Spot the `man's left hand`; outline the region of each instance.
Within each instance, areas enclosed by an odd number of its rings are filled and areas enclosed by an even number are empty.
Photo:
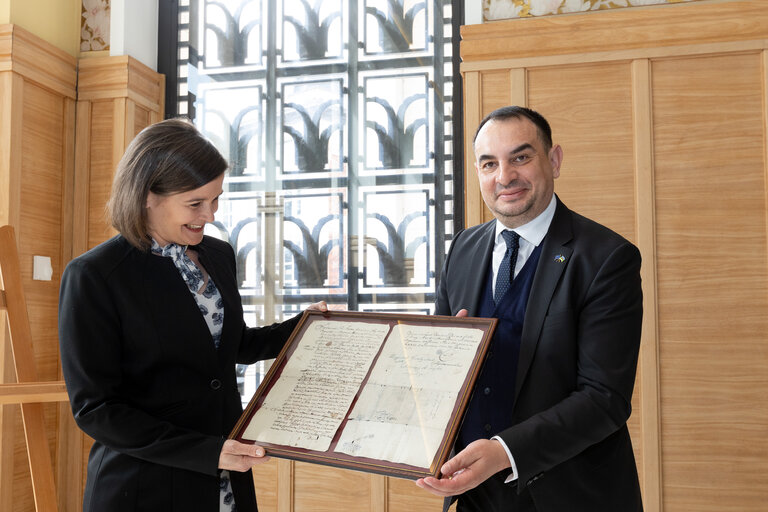
[[[510,461],[501,443],[495,440],[482,439],[473,442],[451,459],[444,464],[441,469],[442,477],[439,479],[432,477],[421,478],[415,482],[418,486],[436,495],[446,497],[460,494],[476,487],[494,474],[510,466]]]

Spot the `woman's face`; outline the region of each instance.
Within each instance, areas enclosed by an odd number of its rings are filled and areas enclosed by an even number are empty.
[[[181,245],[197,245],[202,241],[204,225],[214,220],[214,215],[218,208],[218,199],[222,192],[224,173],[217,178],[198,188],[190,191],[166,195],[160,195],[150,192],[147,199],[148,229],[150,234],[158,243],[161,247],[173,243]]]

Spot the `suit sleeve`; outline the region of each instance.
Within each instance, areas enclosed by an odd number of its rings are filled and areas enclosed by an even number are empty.
[[[62,277],[59,307],[59,333],[62,368],[75,421],[83,431],[97,441],[119,452],[155,463],[216,475],[223,439],[180,427],[159,418],[139,408],[126,397],[131,395],[123,391],[121,353],[124,349],[121,333],[122,323],[131,320],[121,317],[113,301],[112,293],[106,280],[93,265],[81,260],[74,260],[66,269]]]
[[[539,343],[564,343],[562,347],[574,347],[576,370],[576,388],[562,400],[504,431],[499,434],[514,457],[519,471],[518,485],[522,488],[532,478],[577,455],[605,439],[625,425],[631,411],[631,397],[634,384],[640,340],[642,313],[642,294],[639,270],[641,261],[639,250],[626,241],[611,252],[596,272],[583,298],[574,298],[573,310],[545,325]],[[543,391],[534,389],[529,393],[538,393]]]
[[[459,230],[453,237],[452,243],[444,262],[439,282],[437,287],[435,303],[435,315],[449,315],[447,316],[453,315],[448,293],[448,278],[449,266],[451,265],[453,252],[457,244],[459,238],[464,231],[465,230]]]
[[[260,327],[248,327],[243,320],[241,337],[236,362],[240,364],[252,364],[258,361],[275,358],[280,352],[301,319],[301,313],[287,320]],[[242,302],[238,289],[235,252],[233,247],[228,243],[220,243],[216,246],[221,250],[219,262],[224,264],[230,277],[232,294],[236,295],[238,302]],[[243,310],[239,308],[236,314],[242,316]]]
[[[280,352],[300,320],[302,315],[300,314],[288,320],[267,326],[251,328],[244,325],[243,330],[243,339],[237,362],[241,364],[251,364],[261,360],[275,358]]]

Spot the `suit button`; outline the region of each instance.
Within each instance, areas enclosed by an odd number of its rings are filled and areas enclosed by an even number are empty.
[[[486,395],[490,395],[491,391],[491,389],[490,387],[486,387],[484,390],[484,394]]]
[[[492,427],[491,426],[490,424],[486,424],[484,427],[484,428],[486,432],[490,432]]]
[[[213,379],[210,383],[210,385],[211,389],[216,390],[218,390],[221,386],[222,385],[220,380],[217,379]]]

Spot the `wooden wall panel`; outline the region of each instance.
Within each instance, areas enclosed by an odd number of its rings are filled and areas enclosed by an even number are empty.
[[[555,182],[555,190],[569,207],[615,230],[631,240],[635,240],[634,193],[634,168],[632,138],[632,90],[627,86],[630,82],[630,69],[627,62],[593,64],[528,70],[528,106],[545,113],[553,129],[553,141],[563,146],[564,156],[560,177]]]
[[[61,162],[62,144],[63,103],[61,97],[31,83],[25,83],[22,116],[23,120],[21,136],[22,144],[21,188],[19,224],[22,228],[17,235],[17,242],[21,264],[22,278],[25,282],[25,294],[29,308],[30,327],[34,343],[36,369],[40,380],[57,380],[58,344],[56,317],[59,280],[43,281],[32,281],[32,255],[50,256],[55,276],[60,264],[61,228],[61,196],[63,175]],[[26,461],[26,445],[23,436],[17,436],[17,444],[21,449],[17,463],[17,468],[24,468]],[[52,404],[45,404],[45,419],[48,426],[56,425],[56,407]],[[47,432],[52,451],[55,446],[55,428],[48,428]],[[28,475],[26,467],[24,473]]]
[[[392,512],[405,511],[437,511],[441,510],[443,499],[425,492],[415,485],[413,481],[402,479],[388,478],[387,497],[388,511]]]
[[[115,232],[106,220],[105,208],[110,192],[115,169],[127,145],[141,129],[163,118],[165,80],[163,76],[153,71],[131,57],[125,56],[89,58],[81,60],[78,77],[77,163],[76,202],[80,208],[75,215],[75,256],[110,238]]]
[[[660,321],[662,437],[665,506],[672,510],[725,511],[763,510],[768,500],[768,406],[765,390],[768,386],[768,315],[765,204],[765,177],[761,54],[750,54],[661,61],[653,64],[654,116]]]
[[[28,284],[25,293],[28,303],[40,305],[30,312],[30,325],[35,345],[35,353],[38,376],[43,380],[57,380],[58,350],[57,316],[58,279],[47,281],[32,281],[32,255],[50,256],[54,276],[59,276],[62,270],[60,257],[63,175],[62,171],[64,107],[62,97],[29,83],[25,88],[24,97],[22,140],[22,156],[21,209],[20,222],[24,229],[17,234],[20,258],[24,263],[21,268],[23,278]]]
[[[253,468],[254,481],[259,511],[262,512],[275,512],[278,510],[277,505],[277,499],[278,485],[277,481],[278,475],[278,459],[273,458],[268,462]]]
[[[366,510],[371,500],[370,493],[370,475],[364,473],[297,462],[294,469],[294,511],[312,510],[314,512],[337,512],[341,510]]]
[[[481,98],[482,112],[487,113],[495,109],[509,104],[510,84],[509,73],[505,70],[499,70],[499,71],[483,73],[481,76]],[[467,136],[471,139],[474,135],[474,131],[468,131]]]
[[[115,114],[113,101],[95,101],[91,105],[89,151],[90,171],[85,189],[87,196],[88,213],[87,222],[87,249],[94,247],[114,235],[114,231],[106,219],[106,204],[110,194],[115,167],[113,159],[113,150],[115,136],[113,129]]]
[[[72,165],[67,161],[74,153],[72,106],[75,98],[76,64],[75,59],[15,25],[2,25],[0,32],[0,164],[0,223],[13,225],[16,231],[22,279],[30,322],[37,375],[42,380],[58,380],[57,302],[62,259],[71,249],[71,222],[66,219],[71,209]],[[3,406],[0,415],[0,429],[3,435],[0,447],[0,508],[13,512],[35,510],[24,433],[18,405]],[[47,404],[42,408],[52,463],[59,464],[57,441],[58,404]],[[15,382],[4,316],[0,329],[0,344],[4,347],[1,377],[4,382]],[[33,255],[50,257],[53,273],[51,281],[33,280]]]

